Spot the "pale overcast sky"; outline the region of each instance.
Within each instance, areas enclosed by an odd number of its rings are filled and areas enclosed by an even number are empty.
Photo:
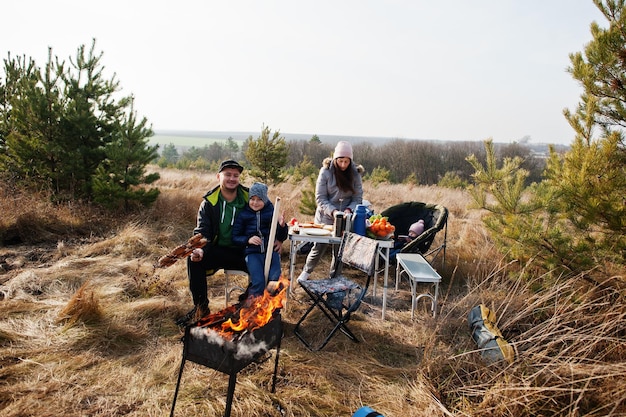
[[[481,140],[492,138],[498,142],[511,142],[529,135],[533,143],[571,143],[574,134],[562,115],[563,108],[575,108],[582,90],[566,71],[570,53],[580,51],[591,38],[589,27],[593,20],[606,27],[606,22],[591,0],[457,0],[437,1],[415,0],[291,0],[199,1],[123,0],[96,1],[56,0],[22,0],[3,3],[0,30],[0,56],[4,61],[9,53],[34,58],[39,67],[45,64],[49,45],[57,57],[68,60],[82,43],[89,47],[94,37],[107,72],[116,73],[124,93],[136,96],[135,109],[149,120],[155,130],[187,130],[260,132],[263,125],[282,132],[325,135],[375,136],[406,139]]]

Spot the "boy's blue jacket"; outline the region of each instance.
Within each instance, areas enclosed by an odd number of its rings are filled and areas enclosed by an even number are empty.
[[[245,246],[245,254],[256,253],[265,253],[268,243],[274,208],[273,204],[268,201],[260,211],[255,212],[248,205],[238,215],[233,226],[232,233],[233,244],[239,246]],[[275,240],[280,241],[285,241],[288,236],[288,228],[287,224],[281,227],[278,223],[276,230]],[[248,239],[253,236],[261,236],[263,241],[262,245],[252,245],[248,244]]]

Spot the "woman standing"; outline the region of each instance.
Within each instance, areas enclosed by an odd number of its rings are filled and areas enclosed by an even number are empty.
[[[365,169],[360,165],[356,165],[353,161],[353,152],[351,144],[345,141],[339,141],[336,146],[332,158],[326,158],[323,162],[316,183],[316,202],[315,223],[320,224],[333,225],[335,213],[340,212],[347,214],[353,213],[357,205],[362,203],[363,192],[361,176]],[[312,249],[308,254],[304,268],[298,279],[298,283],[307,280],[315,267],[319,262],[321,258],[326,251],[328,244],[322,243],[315,243]],[[334,272],[336,250],[334,250],[331,267],[331,276]]]

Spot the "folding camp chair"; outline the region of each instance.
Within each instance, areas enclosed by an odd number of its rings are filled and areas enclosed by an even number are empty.
[[[345,232],[336,258],[335,271],[334,275],[325,279],[302,281],[301,285],[313,302],[296,324],[294,334],[311,350],[315,351],[320,350],[326,345],[336,332],[340,330],[354,342],[359,342],[347,325],[352,313],[358,309],[368,289],[372,276],[374,275],[378,244],[376,240],[350,232]],[[304,334],[303,324],[316,307],[329,319],[333,326],[322,342],[315,346],[313,341]],[[366,279],[363,285],[345,277],[342,272],[343,265],[348,265],[365,273]]]
[[[400,234],[405,234],[411,225],[421,219],[425,221],[425,229],[421,234],[401,248],[400,253],[420,253],[425,257],[431,265],[440,252],[442,253],[442,266],[445,266],[445,259],[447,236],[447,227],[448,211],[446,207],[436,204],[429,204],[421,202],[406,202],[391,207],[381,212],[382,215],[388,217],[390,222],[395,226],[395,238]],[[444,234],[440,244],[433,248],[431,248],[437,233],[443,230]]]

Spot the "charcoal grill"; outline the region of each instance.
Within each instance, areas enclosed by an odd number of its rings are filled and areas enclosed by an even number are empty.
[[[276,351],[273,375],[272,379],[271,392],[275,392],[275,388],[281,340],[283,333],[283,328],[280,310],[275,310],[270,320],[263,326],[250,331],[246,330],[233,336],[232,340],[228,340],[221,336],[218,331],[209,327],[203,327],[195,323],[186,327],[183,339],[183,353],[178,378],[171,410],[170,417],[174,417],[174,410],[184,368],[186,361],[191,361],[229,375],[229,379],[224,417],[229,417],[234,396],[237,374],[253,362],[257,361],[270,350],[275,347]]]

